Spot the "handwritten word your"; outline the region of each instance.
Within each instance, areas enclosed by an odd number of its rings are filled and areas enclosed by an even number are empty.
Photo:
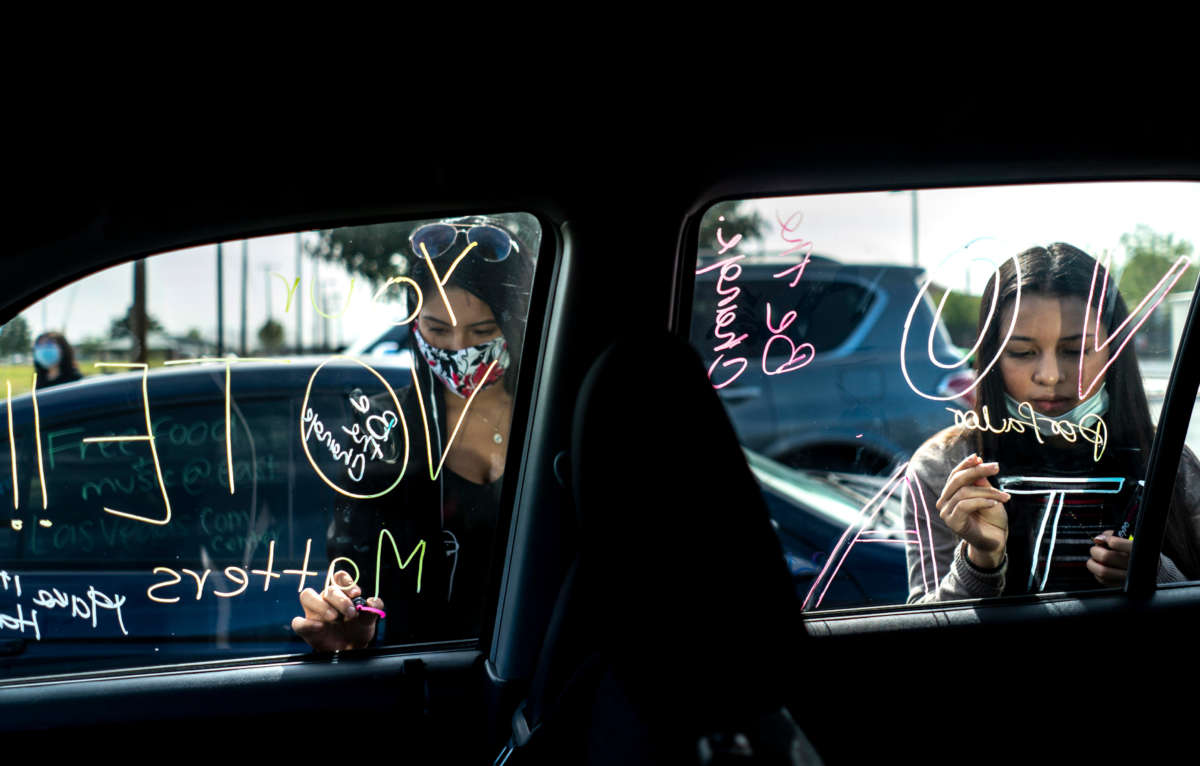
[[[452,261],[444,274],[439,274],[432,259],[425,250],[424,244],[420,245],[426,266],[433,277],[435,287],[451,319],[451,324],[457,326],[456,317],[447,297],[444,287],[452,274],[458,266],[479,243],[471,242]],[[371,300],[375,304],[392,284],[406,284],[413,290],[416,297],[416,306],[407,318],[393,324],[402,325],[410,323],[418,316],[424,301],[423,291],[415,280],[406,276],[393,276],[377,289]],[[315,311],[321,316],[328,319],[338,319],[346,313],[357,281],[351,277],[345,303],[337,313],[326,313],[317,303],[315,295],[315,282],[309,282],[309,299]],[[295,293],[299,286],[301,279],[297,275],[290,284],[284,275],[272,271],[272,276],[278,278],[283,284],[285,291],[285,313],[290,312]]]

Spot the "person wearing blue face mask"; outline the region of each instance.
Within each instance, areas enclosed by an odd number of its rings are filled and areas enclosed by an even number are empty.
[[[905,528],[916,530],[919,540],[907,546],[910,603],[1123,585],[1129,562],[1132,532],[1154,428],[1132,343],[1123,344],[1134,323],[1114,283],[1090,255],[1065,243],[1030,249],[1003,263],[985,287],[980,311],[977,371],[981,376],[973,411],[956,416],[956,425],[936,434],[917,450],[909,464],[904,505]],[[1166,582],[1200,578],[1200,462],[1185,448],[1171,499],[1157,579]]]
[[[63,335],[57,332],[44,332],[36,338],[33,349],[34,369],[37,375],[37,385],[39,389],[79,380],[83,377],[76,365],[72,347]]]
[[[361,605],[388,613],[388,640],[410,641],[480,636],[485,581],[493,552],[500,493],[512,427],[513,396],[532,279],[532,265],[525,245],[498,220],[477,217],[425,224],[412,232],[409,276],[421,291],[409,290],[409,306],[421,306],[409,341],[418,384],[398,392],[413,444],[405,477],[395,491],[376,501],[341,504],[335,511],[327,542],[328,557],[349,556],[360,566],[359,585],[305,591],[300,598],[305,615],[294,620],[293,629],[317,650],[354,649],[369,644],[376,634],[377,613],[356,607],[353,599],[369,594],[375,580],[375,547],[381,527],[395,533],[398,547],[408,552],[419,538],[428,543],[421,595],[412,593],[411,574],[394,567],[382,567],[380,592]],[[338,583],[349,584],[349,575],[338,573]],[[430,436],[427,448],[422,429],[427,422]],[[432,465],[437,478],[430,480],[428,464]]]

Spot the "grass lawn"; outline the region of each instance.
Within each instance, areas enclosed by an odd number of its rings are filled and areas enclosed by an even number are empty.
[[[32,386],[33,369],[32,364],[0,364],[0,397],[6,396],[7,389],[4,385],[5,380],[11,383],[13,396],[29,392]],[[78,362],[79,370],[85,378],[95,375],[104,374],[104,370],[96,368],[91,361]],[[161,366],[161,361],[151,360],[150,364],[152,368]]]

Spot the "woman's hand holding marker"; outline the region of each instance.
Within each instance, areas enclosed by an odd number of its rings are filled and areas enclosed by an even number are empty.
[[[998,463],[984,463],[978,455],[972,453],[953,469],[936,504],[940,516],[955,534],[968,543],[967,556],[972,564],[985,569],[995,569],[1003,561],[1009,530],[1008,516],[1004,505],[1012,496],[991,486],[986,478],[999,472]]]
[[[295,617],[292,622],[293,630],[318,651],[339,651],[366,647],[374,637],[379,616],[385,606],[380,598],[374,597],[365,600],[366,608],[359,609],[354,600],[362,598],[362,591],[347,571],[340,570],[334,574],[333,582],[320,594],[311,588],[305,589],[300,596],[300,601],[305,613],[303,617]]]
[[[1101,585],[1119,587],[1124,584],[1128,570],[1133,541],[1116,535],[1113,530],[1108,530],[1093,538],[1094,545],[1090,550],[1090,558],[1086,563],[1087,568]]]

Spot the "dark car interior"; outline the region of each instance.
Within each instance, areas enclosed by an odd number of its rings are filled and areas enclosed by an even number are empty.
[[[759,762],[785,762],[796,735],[776,714],[782,709],[826,764],[901,758],[941,762],[1160,757],[1190,743],[1191,691],[1200,681],[1189,649],[1200,613],[1200,585],[1155,586],[1155,574],[1166,514],[1139,516],[1131,573],[1124,590],[924,607],[875,607],[804,616],[730,425],[694,353],[686,348],[698,218],[714,200],[751,196],[1062,181],[1157,179],[1200,181],[1200,148],[1193,139],[1103,143],[1063,140],[1020,143],[993,137],[933,133],[915,139],[818,136],[705,154],[688,144],[611,146],[599,151],[528,141],[516,152],[400,152],[371,163],[345,162],[329,150],[311,172],[281,159],[270,167],[234,150],[216,159],[225,170],[245,160],[239,184],[220,183],[193,160],[166,168],[131,148],[122,162],[75,156],[17,165],[24,196],[10,206],[0,320],[5,321],[44,294],[105,266],[174,248],[246,236],[405,217],[428,218],[494,210],[528,209],[543,223],[545,268],[538,272],[539,362],[521,370],[530,397],[519,400],[519,479],[506,485],[501,539],[488,602],[493,616],[478,642],[261,658],[0,681],[0,732],[39,744],[109,742],[162,750],[205,749],[220,739],[278,758],[318,751],[434,762],[591,762],[742,762],[726,736],[746,732]],[[1160,419],[1158,452],[1148,468],[1146,507],[1169,492],[1200,381],[1200,318],[1193,300]],[[716,492],[701,477],[723,475]],[[722,511],[738,506],[736,523]]]

